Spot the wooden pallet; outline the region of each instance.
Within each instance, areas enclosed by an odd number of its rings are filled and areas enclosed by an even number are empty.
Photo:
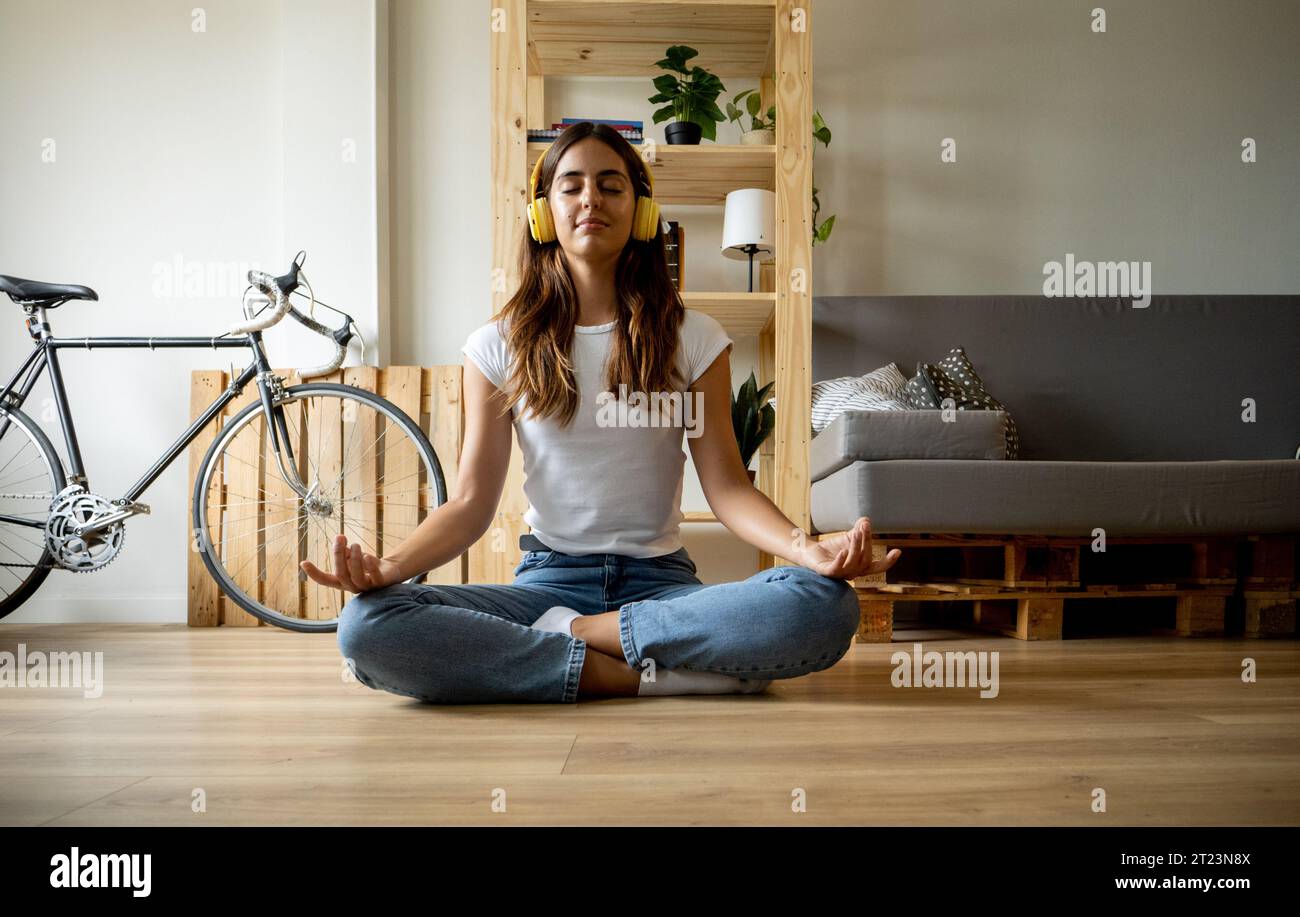
[[[873,555],[879,560],[892,548],[903,549],[903,556],[891,571],[855,580],[862,616],[858,642],[892,641],[894,601],[964,601],[972,604],[972,624],[1023,639],[1061,639],[1065,608],[1087,600],[1157,598],[1174,600],[1177,626],[1170,632],[1185,636],[1224,635],[1229,601],[1240,600],[1244,609],[1244,635],[1254,637],[1294,635],[1296,627],[1297,538],[1290,535],[1231,537],[1110,537],[1103,551],[1094,550],[1092,538],[1047,536],[881,534],[873,535]]]
[[[304,551],[318,558],[331,533],[314,526],[307,529],[307,544],[289,545],[273,537],[269,546],[264,532],[273,524],[292,525],[300,512],[278,473],[266,473],[276,465],[264,421],[260,417],[250,424],[256,435],[242,434],[236,444],[240,451],[219,482],[221,499],[213,502],[230,508],[241,503],[260,506],[255,516],[228,512],[225,520],[214,517],[209,524],[218,550],[223,550],[221,524],[229,525],[228,535],[257,533],[256,538],[239,539],[241,556],[228,559],[240,588],[266,603],[295,609],[297,616],[306,619],[336,618],[344,596],[336,591],[307,590],[298,564]],[[380,394],[418,422],[435,448],[449,492],[456,478],[463,423],[460,393],[462,366],[349,367],[308,381],[343,383]],[[316,472],[343,476],[343,491],[374,496],[347,509],[362,530],[381,532],[381,519],[397,520],[406,532],[428,512],[429,489],[422,476],[417,504],[384,493],[384,479],[399,480],[419,471],[419,459],[410,443],[394,438],[399,448],[386,448],[387,438],[377,429],[362,435],[381,444],[345,470],[341,468],[343,417],[327,419],[322,440],[336,427],[339,453]],[[261,622],[224,596],[197,552],[197,533],[191,532],[188,572],[188,623],[192,626],[258,626]],[[256,383],[248,385],[190,445],[186,531],[193,529],[192,497],[196,475],[206,452],[226,422],[260,395]],[[191,420],[201,415],[231,383],[228,372],[194,370],[191,381]],[[426,583],[465,583],[464,555],[428,573]],[[278,369],[287,387],[301,383],[296,370]]]

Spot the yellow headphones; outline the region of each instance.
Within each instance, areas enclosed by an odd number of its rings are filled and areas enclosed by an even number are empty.
[[[554,242],[557,238],[549,205],[545,197],[537,198],[536,193],[543,162],[550,149],[549,145],[538,158],[530,180],[529,201],[527,211],[531,236],[538,243]],[[653,239],[659,227],[660,215],[659,206],[653,197],[654,189],[654,179],[649,165],[642,160],[648,183],[649,195],[638,196],[631,234],[633,239],[648,241]]]

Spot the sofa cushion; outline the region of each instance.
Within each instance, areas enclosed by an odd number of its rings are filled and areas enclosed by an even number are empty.
[[[810,480],[816,482],[857,461],[916,459],[998,460],[1007,458],[1003,411],[945,411],[937,410],[874,411],[848,410],[839,415],[810,444]]]
[[[870,516],[873,531],[885,533],[951,533],[1091,536],[1094,528],[1101,527],[1110,535],[1222,535],[1300,532],[1300,461],[1287,459],[1168,462],[984,461],[916,460],[856,462],[811,485],[811,522],[816,533],[848,530],[860,515]]]

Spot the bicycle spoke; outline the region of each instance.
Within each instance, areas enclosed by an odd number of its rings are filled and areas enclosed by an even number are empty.
[[[345,479],[347,475],[352,473],[359,469],[364,462],[358,461],[354,466],[347,468],[332,482],[331,487],[337,484]],[[383,432],[376,439],[374,443],[374,455],[378,457],[378,446],[386,436],[389,428],[386,426]],[[368,452],[363,455],[363,459],[371,453]]]
[[[35,480],[39,478],[43,479],[47,477],[47,474],[38,474],[21,480],[15,483],[21,484],[25,481]],[[4,489],[8,489],[10,486],[7,481],[3,488]]]
[[[23,440],[23,445],[18,447],[15,452],[14,456],[10,458],[3,467],[0,467],[0,474],[3,474],[11,463],[30,446],[30,442]],[[37,450],[37,457],[32,461],[39,461],[44,462],[44,458]]]
[[[43,553],[46,548],[46,545],[42,543],[28,540],[29,539],[24,538],[15,531],[12,534],[14,538],[36,548]],[[4,544],[1,541],[0,544]]]
[[[320,475],[316,465],[312,459],[310,445],[302,448],[305,453],[310,471],[315,480],[320,481]],[[294,438],[294,442],[301,443],[303,438],[299,427],[295,426],[293,432]],[[301,413],[303,415],[307,415],[309,411],[307,404],[304,402]],[[310,417],[303,420],[303,427],[309,429]],[[286,418],[286,426],[289,421]]]
[[[246,537],[250,534],[255,535],[270,528],[275,528],[298,520],[295,519],[277,523],[259,530],[253,533],[247,533],[235,536],[233,539],[229,539],[225,542],[227,545],[231,542]],[[259,559],[259,552],[254,550],[251,554],[248,560],[243,563],[238,570],[233,573],[232,578],[238,581],[238,576],[247,570],[249,563]]]
[[[243,501],[236,503],[209,504],[209,509],[222,509],[234,506],[258,506],[263,505],[268,502],[291,502],[298,503],[302,499],[296,496],[291,498],[281,498],[277,500]]]
[[[418,477],[421,471],[416,471],[399,477],[388,483],[394,484],[399,483],[411,477]],[[376,488],[366,491],[354,498],[352,497],[346,498],[345,502],[367,496],[371,494],[379,494],[379,487]],[[377,485],[385,483],[383,474],[376,481]],[[418,484],[416,490],[406,492],[412,492],[419,493]]]
[[[35,458],[29,461],[15,470],[16,471],[20,471],[29,465],[40,462],[43,468],[44,466],[44,457],[38,453]],[[4,474],[8,467],[18,455],[17,452],[14,457],[9,460],[4,467],[0,468],[0,475]]]
[[[268,577],[267,582],[279,582],[292,562],[296,568],[298,561],[305,552],[303,548],[306,530],[306,516],[303,516],[296,530],[287,534],[290,541],[294,547],[294,551],[285,551],[286,559],[276,572],[275,577]],[[297,576],[295,573],[294,588],[296,593]],[[282,609],[273,609],[282,613]],[[270,545],[268,541],[267,547],[269,552]],[[298,615],[289,615],[293,618]]]
[[[306,532],[305,519],[304,524],[300,525],[297,531],[288,534],[295,548],[293,552],[285,552],[286,559],[276,572],[276,576],[271,581],[278,581],[285,573],[291,563],[296,567],[305,552],[302,549],[304,538],[299,537],[299,532]]]

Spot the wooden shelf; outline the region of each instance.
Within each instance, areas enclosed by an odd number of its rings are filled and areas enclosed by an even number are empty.
[[[759,78],[774,71],[774,0],[727,0],[701,3],[655,0],[636,2],[610,0],[528,0],[528,57],[530,74],[546,76],[657,76],[667,72],[655,66],[669,46],[683,44],[699,50],[699,55],[690,61],[721,77]]]
[[[682,523],[717,523],[718,521],[712,512],[706,511],[704,512],[685,512]]]
[[[727,85],[720,102],[731,98],[742,85],[757,85],[763,111],[774,106],[779,113],[774,145],[715,144],[642,146],[640,153],[654,168],[655,196],[671,217],[673,206],[721,206],[730,191],[753,187],[774,191],[777,256],[756,275],[755,284],[763,292],[689,291],[682,294],[686,306],[715,317],[731,335],[756,336],[758,384],[772,382],[781,405],[770,441],[760,449],[756,485],[795,525],[810,528],[808,429],[810,421],[812,314],[811,184],[812,146],[807,134],[813,119],[813,0],[493,0],[502,25],[491,32],[489,69],[492,111],[492,259],[503,281],[492,286],[492,311],[500,309],[519,283],[516,246],[527,229],[526,202],[529,174],[548,143],[527,141],[528,128],[550,126],[546,76],[621,77],[644,98],[653,93],[652,79],[666,72],[654,65],[671,45],[686,44],[700,53],[690,61],[721,77]],[[498,513],[509,533],[519,528],[528,504],[522,493],[522,459],[512,448],[510,472]],[[469,554],[468,582],[510,582],[510,571],[485,537]],[[683,514],[687,523],[716,522],[711,512]],[[770,567],[776,559],[760,550],[759,567]]]
[[[703,142],[697,145],[656,144],[654,161],[650,164],[654,174],[656,200],[665,205],[724,205],[727,192],[744,188],[759,188],[775,191],[776,153],[774,145],[718,144]],[[528,147],[529,170],[550,144],[546,142],[529,142]]]
[[[685,307],[708,314],[718,320],[728,332],[734,335],[757,335],[762,331],[774,313],[776,297],[775,292],[682,292]]]

